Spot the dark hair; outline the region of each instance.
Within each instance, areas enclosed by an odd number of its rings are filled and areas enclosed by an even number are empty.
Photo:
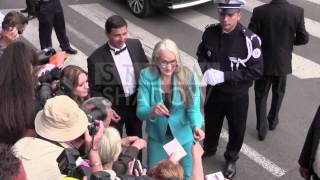
[[[79,97],[75,96],[72,92],[72,90],[78,86],[79,82],[79,77],[82,73],[86,74],[88,73],[81,68],[81,67],[73,65],[69,65],[63,69],[60,75],[60,85],[62,89],[64,94],[68,95],[70,97],[79,104],[83,100]]]
[[[18,27],[23,25],[28,24],[28,19],[22,14],[16,11],[10,11],[10,12],[6,14],[4,18],[2,23],[2,27],[4,30],[8,30],[11,27]]]
[[[6,48],[0,59],[0,67],[2,68],[0,72],[0,85],[1,89],[0,98],[0,142],[8,144],[13,144],[22,137],[26,129],[34,129],[34,86],[32,72],[32,63],[37,62],[37,57],[36,53],[33,49],[22,42],[18,41],[11,44]]]
[[[3,180],[9,180],[18,175],[20,166],[21,166],[21,161],[14,155],[12,150],[9,145],[4,144],[0,144],[0,157],[1,161],[0,166],[0,179]]]
[[[120,28],[126,26],[127,28],[127,24],[125,20],[125,18],[124,20],[121,16],[117,15],[112,15],[114,16],[110,16],[106,21],[105,26],[105,30],[108,34],[109,33],[112,31],[112,28]]]

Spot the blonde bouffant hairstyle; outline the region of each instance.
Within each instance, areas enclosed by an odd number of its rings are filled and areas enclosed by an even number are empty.
[[[177,86],[181,96],[184,106],[187,107],[191,104],[191,100],[192,101],[190,97],[193,97],[194,93],[194,82],[195,84],[192,74],[192,73],[183,63],[181,59],[178,47],[174,41],[170,39],[163,39],[155,45],[153,52],[151,62],[152,66],[152,71],[160,74],[160,70],[158,66],[156,65],[158,61],[160,54],[162,50],[168,50],[174,54],[175,55],[177,64],[174,73],[175,77],[176,75],[177,82]]]
[[[122,148],[121,147],[121,138],[119,133],[118,130],[112,127],[108,127],[106,128],[105,128],[103,137],[102,138],[98,147],[99,156],[100,156],[102,165],[103,164],[105,164],[116,161],[121,152]]]

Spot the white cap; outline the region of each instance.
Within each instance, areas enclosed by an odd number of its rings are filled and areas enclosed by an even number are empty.
[[[245,4],[245,0],[217,0],[219,12],[221,13],[232,14],[235,12],[237,12],[241,7],[241,6]]]

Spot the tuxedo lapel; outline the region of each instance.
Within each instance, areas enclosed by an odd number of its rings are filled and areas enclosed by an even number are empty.
[[[138,48],[136,47],[135,46],[129,39],[126,44],[131,60],[134,68],[135,79],[137,83],[138,81],[138,79],[140,75],[139,73],[141,68],[141,63],[139,59],[138,57],[137,59],[137,53],[140,53]]]

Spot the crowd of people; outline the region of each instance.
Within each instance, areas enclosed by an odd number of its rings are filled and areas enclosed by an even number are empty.
[[[201,111],[199,77],[185,65],[176,43],[170,39],[163,39],[155,45],[150,62],[145,54],[141,42],[137,39],[128,38],[128,24],[120,15],[112,15],[105,22],[106,43],[93,52],[87,59],[88,72],[75,65],[54,68],[44,72],[45,65],[40,64],[37,52],[31,47],[19,39],[30,20],[37,16],[40,24],[39,32],[41,49],[51,47],[51,31],[55,27],[61,49],[70,54],[78,53],[70,45],[66,32],[61,4],[59,0],[40,0],[36,7],[30,6],[31,0],[27,0],[27,9],[22,12],[29,12],[28,18],[18,12],[12,11],[4,16],[0,32],[0,67],[5,67],[0,73],[0,156],[2,160],[0,164],[0,179],[32,180],[43,179],[61,179],[68,177],[87,179],[112,179],[201,180],[205,179],[202,162],[202,158],[213,156],[216,152],[224,119],[226,117],[229,129],[229,140],[224,155],[226,162],[223,172],[225,179],[232,179],[236,174],[236,164],[244,140],[249,102],[249,88],[254,84],[255,92],[258,139],[262,141],[266,138],[268,129],[274,130],[279,122],[279,112],[285,90],[287,74],[292,73],[291,62],[293,45],[307,44],[309,36],[304,26],[303,9],[290,4],[285,0],[273,0],[268,4],[255,8],[248,28],[240,24],[241,10],[244,0],[220,0],[218,6],[220,23],[209,25],[205,30],[197,50],[198,61],[203,73],[203,80],[207,83],[204,117]],[[319,134],[317,130],[319,118],[319,109],[310,128],[299,160],[301,177],[319,179],[320,171]],[[186,153],[183,157],[179,151],[168,154],[163,146],[175,139]],[[266,103],[268,92],[271,86],[273,94],[270,113],[266,115]],[[147,148],[147,167],[140,167],[143,148]],[[142,136],[142,125],[145,121],[147,138]],[[278,33],[286,30],[285,36]],[[200,140],[204,140],[202,149]],[[56,78],[52,78],[54,71]]]

